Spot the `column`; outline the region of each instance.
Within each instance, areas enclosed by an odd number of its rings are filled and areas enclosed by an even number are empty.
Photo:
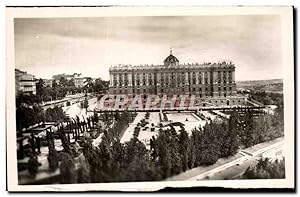
[[[132,86],[132,73],[128,73],[128,86]]]
[[[146,76],[146,86],[149,86],[149,73],[146,73],[145,78]]]
[[[122,73],[121,77],[122,75],[122,87],[126,86],[125,85],[124,80],[125,82],[125,73]]]
[[[113,77],[111,73],[109,75],[110,82],[110,86],[113,86]]]
[[[185,77],[186,75],[185,80],[185,84],[188,85],[189,84],[188,81],[188,72],[185,72]]]
[[[200,73],[196,72],[196,85],[197,85],[201,84],[199,82],[199,74]]]

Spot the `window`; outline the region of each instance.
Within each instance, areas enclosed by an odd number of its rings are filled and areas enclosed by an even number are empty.
[[[149,85],[152,85],[152,75],[149,75],[148,81]]]
[[[123,80],[122,76],[123,75],[119,74],[119,86],[122,86]]]
[[[199,84],[202,84],[202,73],[200,71],[198,75]]]
[[[192,80],[193,85],[194,84],[196,84],[196,79],[194,77]]]
[[[221,74],[219,70],[218,73],[218,83],[221,83]]]
[[[230,70],[228,74],[228,80],[230,84],[232,81],[232,72]]]

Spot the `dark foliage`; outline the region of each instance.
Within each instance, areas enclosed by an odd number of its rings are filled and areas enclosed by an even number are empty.
[[[38,159],[36,155],[31,155],[29,160],[28,163],[28,168],[29,174],[33,177],[35,177],[38,171],[39,164]]]
[[[281,161],[276,160],[273,162],[272,162],[267,158],[265,159],[260,159],[258,163],[255,167],[251,168],[249,167],[241,177],[243,179],[284,179],[285,177],[285,161],[284,159],[280,160]]]

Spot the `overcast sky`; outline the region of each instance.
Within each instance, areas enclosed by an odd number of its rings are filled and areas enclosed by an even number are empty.
[[[276,16],[199,16],[177,17],[131,17],[69,18],[35,19],[31,18],[25,19],[15,19],[15,52],[16,68],[27,71],[39,78],[52,78],[52,75],[60,73],[81,73],[85,76],[107,79],[110,65],[127,64],[163,64],[163,61],[168,55],[171,47],[174,55],[179,59],[180,63],[211,62],[222,60],[232,60],[236,66],[236,80],[252,80],[282,78],[282,71],[280,18]]]

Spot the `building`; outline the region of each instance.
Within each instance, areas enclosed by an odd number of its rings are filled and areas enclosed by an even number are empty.
[[[70,80],[75,78],[76,77],[80,77],[81,75],[81,73],[67,74],[64,73],[62,74],[53,75],[52,79],[53,78],[58,84],[61,78],[63,78],[67,80]]]
[[[44,83],[44,86],[47,87],[52,87],[54,79],[43,79]]]
[[[178,59],[170,51],[170,55],[165,59],[163,65],[141,65],[137,66],[127,65],[111,66],[109,72],[110,79],[109,90],[109,94],[155,94],[160,95],[164,94],[173,95],[175,94],[180,95],[184,94],[191,95],[195,95],[199,98],[215,104],[222,103],[241,103],[241,104],[245,103],[245,98],[238,98],[236,89],[235,76],[235,65],[231,62],[208,63],[198,64],[200,63],[192,64],[180,64]]]
[[[29,74],[27,72],[19,70],[20,69],[15,69],[15,87],[16,95],[17,95],[21,92],[25,94],[36,94],[36,82],[37,82],[34,76],[35,75]]]
[[[61,79],[62,78],[63,78],[69,81],[72,80],[73,80],[75,87],[79,88],[85,86],[90,79],[91,81],[91,78],[89,77],[82,77],[82,74],[81,73],[67,74],[63,73],[65,74],[58,74],[53,76],[52,83],[55,79],[55,81],[58,85]]]
[[[77,77],[75,78],[74,79],[74,83],[75,87],[79,88],[84,86],[87,85],[88,81],[90,81],[93,79],[89,77]]]

